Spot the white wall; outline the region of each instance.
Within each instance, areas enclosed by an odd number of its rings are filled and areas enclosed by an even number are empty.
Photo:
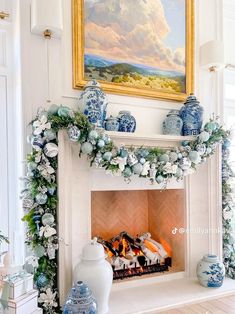
[[[20,191],[19,177],[22,176],[22,167],[21,126],[21,101],[20,71],[20,61],[19,54],[14,52],[19,50],[19,15],[18,0],[0,0],[0,11],[4,11],[10,14],[9,18],[0,21],[0,108],[0,120],[1,128],[0,148],[1,146],[0,171],[1,175],[0,180],[0,229],[5,236],[9,237],[10,243],[9,247],[4,247],[0,249],[7,249],[10,253],[12,265],[18,266],[23,264],[24,255],[23,238],[23,224],[21,221],[22,213],[19,195]]]
[[[235,23],[235,0],[224,0],[224,34],[225,54],[225,59],[226,63],[231,63],[231,64],[235,65],[235,42],[233,38],[234,38]]]

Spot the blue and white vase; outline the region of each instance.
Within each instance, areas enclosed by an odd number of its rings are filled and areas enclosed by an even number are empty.
[[[105,125],[105,129],[108,131],[118,131],[119,129],[119,123],[118,118],[111,116],[107,118],[104,125]]]
[[[119,131],[122,132],[135,132],[136,126],[136,121],[134,117],[135,116],[132,116],[130,111],[120,111],[118,116],[119,124]]]
[[[66,314],[97,314],[98,312],[98,308],[96,300],[93,297],[91,291],[86,284],[85,285],[82,281],[78,281],[73,287],[67,299],[63,309],[63,313]]]
[[[165,119],[163,122],[163,134],[168,135],[181,135],[182,133],[183,122],[179,115],[179,110],[170,110]]]
[[[219,259],[216,255],[204,255],[202,259],[199,262],[197,266],[197,276],[200,284],[205,287],[220,287],[222,286],[225,274],[225,269],[224,265]]]
[[[97,126],[98,127],[103,127],[106,114],[106,110],[108,103],[107,97],[106,95],[102,90],[100,84],[95,80],[91,80],[93,81],[88,82],[80,96],[78,103],[78,105],[80,109],[88,118],[89,122]]]
[[[184,136],[191,135],[198,135],[200,132],[203,120],[203,110],[202,106],[199,105],[199,102],[196,97],[192,94],[190,94],[180,111],[180,116],[183,121],[183,124],[182,133]]]

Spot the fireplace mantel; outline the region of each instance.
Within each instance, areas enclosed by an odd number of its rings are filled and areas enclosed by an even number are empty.
[[[151,147],[156,146],[166,148],[170,148],[179,146],[181,142],[186,140],[190,141],[196,138],[193,136],[180,136],[172,135],[152,134],[134,133],[118,132],[108,131],[107,133],[115,143],[119,145],[125,143],[125,145],[136,146],[142,146],[142,145]]]
[[[58,211],[59,237],[61,238],[59,254],[59,285],[60,297],[62,304],[72,283],[72,277],[73,269],[78,262],[82,247],[87,243],[91,236],[91,191],[97,191],[117,190],[130,189],[157,189],[159,185],[151,186],[147,181],[137,178],[127,185],[122,178],[113,177],[105,174],[104,170],[91,167],[86,157],[79,158],[79,145],[70,141],[65,130],[59,132],[58,179],[58,188],[59,206]],[[197,262],[202,256],[208,252],[222,256],[222,240],[221,233],[215,232],[197,232],[198,228],[205,231],[221,229],[221,189],[220,180],[221,176],[220,169],[220,154],[218,150],[217,154],[205,163],[199,166],[195,174],[185,177],[184,181],[176,182],[169,182],[168,188],[184,188],[186,195],[186,225],[188,229],[185,254],[186,254],[186,264],[185,271],[157,277],[154,277],[154,282],[148,282],[147,285],[156,285],[162,286],[160,281],[173,280],[179,278],[187,280],[194,277]],[[167,148],[179,146],[181,141],[193,139],[193,137],[189,137],[158,135],[152,135],[109,132],[110,136],[118,145],[122,144],[139,146],[144,145],[164,147]],[[117,287],[118,291],[122,291],[126,289],[130,289],[133,284],[141,290],[145,282],[141,280],[124,282],[122,284],[116,283],[113,288]],[[111,309],[110,313],[116,313],[112,304],[116,294],[111,294]],[[136,299],[137,305],[140,299],[137,295]],[[154,311],[158,306],[151,306]],[[147,277],[146,282],[151,279]]]

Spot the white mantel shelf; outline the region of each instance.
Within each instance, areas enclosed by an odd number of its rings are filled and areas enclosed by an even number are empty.
[[[113,140],[118,144],[123,144],[133,146],[146,146],[151,147],[155,146],[167,148],[175,147],[179,146],[182,141],[188,140],[190,141],[195,139],[195,137],[193,136],[178,136],[170,135],[154,134],[132,133],[124,132],[120,132],[106,131],[106,132],[111,138]]]

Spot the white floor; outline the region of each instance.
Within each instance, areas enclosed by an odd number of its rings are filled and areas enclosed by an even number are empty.
[[[220,288],[205,288],[199,285],[197,279],[188,279],[184,278],[182,279],[176,279],[171,281],[163,282],[141,286],[112,291],[110,299],[110,303],[109,314],[138,314],[157,313],[161,311],[175,308],[177,306],[184,304],[188,304],[215,298],[222,296],[231,294],[235,292],[235,280],[233,280],[226,278],[222,287]]]

